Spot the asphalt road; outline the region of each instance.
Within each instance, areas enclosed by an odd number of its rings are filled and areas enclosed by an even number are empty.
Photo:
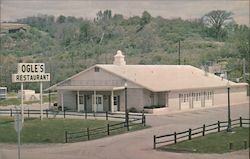
[[[153,135],[156,135],[170,133],[186,130],[189,128],[194,128],[199,127],[205,124],[213,123],[219,120],[227,120],[227,107],[219,107],[210,109],[164,115],[155,116],[151,115],[147,116],[147,123],[151,125],[152,128],[120,135],[108,137],[101,139],[83,142],[66,144],[28,144],[22,145],[21,152],[21,158],[24,159],[165,159],[169,158],[174,159],[215,159],[249,159],[249,149],[247,150],[223,154],[198,154],[186,153],[188,154],[178,153],[164,152],[153,150]],[[12,144],[0,144],[0,159],[12,159],[17,158],[17,146]],[[249,104],[244,104],[246,105],[232,106],[231,114],[232,119],[241,117],[249,118]]]

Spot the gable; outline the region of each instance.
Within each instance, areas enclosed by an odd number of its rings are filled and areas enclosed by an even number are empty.
[[[123,87],[125,82],[127,80],[103,69],[97,66],[95,66],[88,69],[60,83],[57,87],[64,86],[106,86]],[[132,82],[129,83],[129,85],[135,88],[140,88],[140,86]]]

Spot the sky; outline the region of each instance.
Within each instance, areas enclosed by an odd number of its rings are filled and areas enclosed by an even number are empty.
[[[250,0],[1,0],[1,21],[15,21],[16,19],[31,16],[42,14],[52,15],[57,16],[62,15],[69,16],[82,17],[88,19],[93,19],[96,15],[99,10],[111,9],[113,13],[123,14],[125,18],[127,18],[136,15],[141,16],[144,10],[148,11],[153,17],[160,16],[167,18],[176,18],[180,17],[183,19],[188,19],[199,18],[210,11],[219,9],[224,10],[230,11],[234,13],[233,17],[237,23],[241,24],[245,24],[249,26],[249,6]]]

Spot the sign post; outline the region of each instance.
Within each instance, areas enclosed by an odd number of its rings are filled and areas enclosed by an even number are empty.
[[[22,122],[24,122],[24,118],[23,103],[23,83],[26,82],[40,82],[40,115],[41,121],[43,118],[43,114],[42,105],[43,101],[42,90],[42,82],[50,81],[50,73],[45,73],[45,64],[43,63],[18,63],[17,72],[17,74],[12,74],[12,82],[15,83],[21,83],[21,106]]]
[[[42,107],[43,99],[43,89],[42,91],[43,87],[42,82],[40,82],[40,116],[42,121],[43,119],[43,111]]]
[[[18,139],[18,159],[20,159],[20,135],[22,128],[23,125],[22,118],[23,120],[22,116],[22,114],[21,116],[18,112],[15,116],[15,129],[17,133]]]
[[[23,103],[23,82],[21,82],[21,110],[22,124],[24,121],[24,116]]]

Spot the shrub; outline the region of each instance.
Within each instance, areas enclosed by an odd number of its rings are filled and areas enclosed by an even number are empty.
[[[130,107],[132,108],[129,108],[129,112],[136,113],[140,112],[134,107]]]
[[[151,106],[144,106],[145,109],[150,109],[163,108],[166,106],[162,105],[153,105]]]

